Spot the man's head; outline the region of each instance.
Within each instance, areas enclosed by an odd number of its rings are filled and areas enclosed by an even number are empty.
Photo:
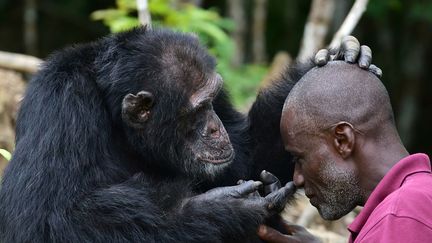
[[[382,83],[375,75],[356,66],[342,62],[332,62],[323,67],[312,69],[296,84],[286,99],[281,120],[281,134],[286,150],[292,153],[296,158],[294,181],[297,187],[303,187],[312,204],[317,207],[322,217],[329,220],[338,219],[352,210],[355,206],[363,204],[370,192],[363,182],[375,165],[367,162],[369,153],[374,153],[377,147],[384,149],[389,143],[400,142],[394,124],[393,115],[388,94]]]

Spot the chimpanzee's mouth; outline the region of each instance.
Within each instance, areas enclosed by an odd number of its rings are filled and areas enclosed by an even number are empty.
[[[200,156],[197,158],[203,162],[215,164],[222,164],[227,163],[232,161],[235,155],[235,153],[233,149],[232,149],[228,152],[224,153],[220,156],[216,157],[208,157]]]

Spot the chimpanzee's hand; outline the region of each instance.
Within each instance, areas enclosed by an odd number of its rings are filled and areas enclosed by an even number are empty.
[[[194,197],[193,200],[203,200],[208,201],[224,199],[231,198],[244,198],[248,197],[256,192],[262,186],[262,182],[258,181],[249,180],[249,181],[242,182],[235,186],[222,187],[218,187],[210,190],[202,194],[200,194]]]
[[[292,181],[287,183],[284,187],[279,188],[279,189],[274,191],[269,194],[264,198],[267,203],[267,209],[271,215],[277,214],[281,212],[284,208],[287,203],[293,196],[296,190],[296,188],[293,182]]]
[[[260,179],[263,184],[263,195],[266,196],[269,194],[278,190],[281,188],[281,184],[278,178],[271,173],[265,170],[263,170],[260,174]]]
[[[275,215],[281,212],[284,208],[287,203],[293,196],[296,190],[295,184],[291,181],[284,186],[277,189],[271,192],[263,198],[258,193],[251,194],[246,198],[244,199],[244,203],[248,206],[253,207],[264,208],[267,212],[267,217]]]
[[[322,49],[317,52],[314,59],[316,66],[322,66],[333,60],[343,60],[349,63],[358,63],[361,68],[369,70],[377,76],[380,77],[382,76],[382,70],[375,65],[371,64],[372,58],[372,51],[368,46],[364,45],[360,46],[359,41],[355,37],[351,36],[347,36],[342,39],[342,43],[338,49]]]
[[[281,187],[281,184],[278,178],[271,173],[267,171],[263,170],[260,175],[260,179],[263,185],[261,190],[263,197],[262,197],[255,191],[247,197],[251,199],[249,203],[256,204],[260,204],[264,206],[269,213],[270,216],[281,212],[284,208],[286,204],[293,196],[296,190],[293,182],[289,182],[283,187]],[[239,183],[246,183],[243,181],[239,181]]]
[[[269,172],[265,170],[263,170],[260,174],[260,181],[261,181],[263,185],[260,189],[258,194],[256,191],[250,194],[249,193],[249,197],[254,197],[262,195],[264,197],[273,192],[276,191],[281,188],[281,184],[279,180],[276,176]],[[239,180],[238,184],[246,183],[245,182],[244,180]]]

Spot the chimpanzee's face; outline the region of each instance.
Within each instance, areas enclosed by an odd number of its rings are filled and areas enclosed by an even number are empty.
[[[201,172],[209,176],[215,176],[233,160],[234,156],[234,150],[226,130],[221,121],[215,112],[212,105],[213,100],[222,88],[222,79],[219,74],[213,74],[189,97],[189,106],[183,112],[181,121],[186,123],[184,127],[188,127],[185,136],[185,149],[188,151],[184,154],[189,154],[190,160],[185,157],[186,167],[190,167]]]
[[[158,158],[166,158],[167,165],[191,175],[209,178],[213,178],[233,161],[234,155],[234,150],[226,130],[213,108],[212,103],[222,87],[222,79],[219,74],[214,73],[210,75],[203,75],[204,79],[192,83],[199,84],[194,87],[190,85],[182,85],[188,92],[183,92],[178,86],[161,93],[172,93],[168,95],[154,95],[147,91],[141,91],[136,94],[129,94],[124,97],[122,105],[122,118],[125,123],[134,130],[139,150],[146,147],[146,152],[150,151]],[[184,104],[175,104],[176,101],[166,102],[169,97],[183,96]]]
[[[129,93],[123,98],[122,107],[122,120],[126,126],[127,136],[132,146],[147,159],[152,158],[158,161],[148,161],[158,163],[158,166],[170,168],[194,176],[213,178],[234,159],[234,150],[226,130],[212,106],[212,102],[221,90],[223,82],[221,76],[215,72],[216,62],[200,44],[195,37],[190,36],[184,39],[174,38],[165,40],[163,44],[164,48],[160,50],[158,56],[149,56],[155,60],[150,61],[148,56],[139,58],[132,55],[127,58],[135,57],[135,62],[131,61],[123,65],[131,65],[130,63],[136,63],[136,67],[131,72],[138,72],[134,77],[140,86],[130,87]],[[151,63],[139,65],[143,62]]]

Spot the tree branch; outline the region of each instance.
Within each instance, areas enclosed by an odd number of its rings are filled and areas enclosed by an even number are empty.
[[[253,17],[252,34],[253,38],[252,39],[252,46],[253,62],[259,64],[266,63],[266,48],[265,31],[266,27],[267,9],[267,0],[255,0],[254,3]]]
[[[335,48],[339,46],[343,37],[351,34],[353,30],[359,21],[362,15],[365,11],[369,0],[356,0],[351,9],[340,28],[339,29],[334,36],[332,41],[330,45],[331,48]]]
[[[234,20],[235,26],[234,30],[231,33],[232,38],[234,39],[235,47],[235,52],[232,58],[231,62],[234,67],[238,67],[243,64],[244,60],[245,52],[245,47],[246,49],[244,38],[245,40],[246,28],[246,24],[247,26],[244,10],[244,0],[232,0],[227,2],[228,6],[229,14],[230,18]]]
[[[20,54],[6,52],[0,51],[0,67],[16,70],[22,72],[33,73],[37,72],[40,66],[43,62],[41,59],[31,56]]]
[[[137,0],[138,19],[142,26],[147,26],[147,28],[151,28],[151,16],[148,7],[148,1],[146,0]]]
[[[311,56],[317,51],[324,46],[324,41],[328,31],[331,20],[333,16],[335,4],[335,0],[313,0],[309,14],[307,23],[306,23],[299,53],[297,59],[302,61]]]

